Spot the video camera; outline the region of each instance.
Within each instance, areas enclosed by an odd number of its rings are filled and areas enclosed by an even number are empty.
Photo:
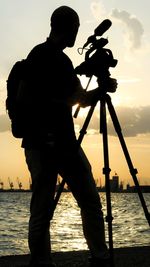
[[[91,35],[87,40],[82,49],[82,50],[86,48],[89,44],[90,46],[88,50],[85,55],[85,61],[80,64],[81,65],[77,66],[75,70],[77,74],[82,75],[84,74],[88,77],[92,77],[90,76],[95,75],[96,77],[104,79],[109,77],[110,76],[109,67],[115,67],[117,64],[117,60],[113,58],[113,55],[110,49],[107,49],[103,47],[108,43],[108,39],[103,38],[97,39],[96,37],[98,36],[102,36],[104,32],[108,30],[112,24],[111,20],[105,19],[94,31],[94,35]]]

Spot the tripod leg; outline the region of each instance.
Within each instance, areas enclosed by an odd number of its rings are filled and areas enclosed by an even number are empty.
[[[116,132],[118,136],[124,153],[128,166],[134,182],[140,199],[145,215],[145,216],[147,220],[149,225],[150,225],[150,214],[147,207],[143,196],[139,185],[138,180],[136,176],[137,172],[137,169],[134,168],[128,151],[125,141],[123,137],[122,131],[116,114],[115,110],[112,104],[111,99],[109,95],[106,95],[106,100],[108,107],[109,112],[114,126]]]
[[[83,139],[85,134],[91,118],[93,114],[95,107],[97,103],[96,103],[92,105],[85,120],[85,121],[81,130],[80,133],[78,140],[77,141],[79,147]],[[62,192],[65,184],[65,177],[63,177],[63,179],[60,185],[59,186],[57,193],[55,197],[54,202],[53,211],[54,211],[60,198]]]
[[[106,196],[107,208],[107,213],[106,220],[108,224],[109,243],[110,259],[110,266],[113,267],[114,267],[114,258],[113,247],[113,243],[112,224],[112,220],[113,220],[111,208],[111,203],[110,184],[110,177],[109,175],[111,170],[110,170],[109,165],[109,161],[108,142],[107,130],[106,115],[106,107],[105,100],[101,100],[100,115],[101,120],[100,129],[100,133],[102,133],[103,141],[104,160],[104,165],[103,172],[105,175]]]

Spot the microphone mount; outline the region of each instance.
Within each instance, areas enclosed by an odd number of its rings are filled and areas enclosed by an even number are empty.
[[[96,43],[94,42],[98,39],[95,38],[98,36],[102,36],[104,33],[105,32],[109,29],[112,24],[112,22],[108,19],[106,19],[101,22],[103,23],[100,23],[98,27],[94,30],[94,34],[88,37],[88,38],[85,44],[84,44],[82,49],[83,49],[89,45],[90,44]]]

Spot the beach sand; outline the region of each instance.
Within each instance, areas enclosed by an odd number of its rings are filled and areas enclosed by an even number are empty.
[[[147,246],[143,247],[136,247],[122,248],[118,248],[114,249],[115,267],[150,267],[150,246]],[[57,252],[53,253],[53,258],[58,267],[88,267],[88,255],[89,257],[88,251],[71,251],[69,252]],[[0,257],[0,266],[3,267],[19,267],[27,266],[29,261],[29,255],[14,255],[12,256],[6,256]]]

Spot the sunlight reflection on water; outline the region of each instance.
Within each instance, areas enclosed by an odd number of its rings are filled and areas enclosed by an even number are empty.
[[[4,255],[23,254],[29,253],[27,240],[28,232],[29,204],[30,204],[31,193],[0,193],[0,225],[1,229],[0,244],[1,242],[0,251],[0,256]],[[129,194],[112,194],[112,213],[114,218],[113,223],[113,235],[114,247],[141,246],[150,245],[150,229],[146,219],[137,194]],[[88,249],[82,233],[82,225],[80,215],[80,211],[71,193],[62,193],[59,203],[56,208],[53,220],[51,223],[51,231],[52,247],[53,251],[60,251],[81,250]],[[101,198],[105,217],[106,215],[106,206],[105,193],[101,193]],[[150,194],[144,194],[145,202],[150,210]],[[106,222],[106,238],[108,243],[108,227]]]

